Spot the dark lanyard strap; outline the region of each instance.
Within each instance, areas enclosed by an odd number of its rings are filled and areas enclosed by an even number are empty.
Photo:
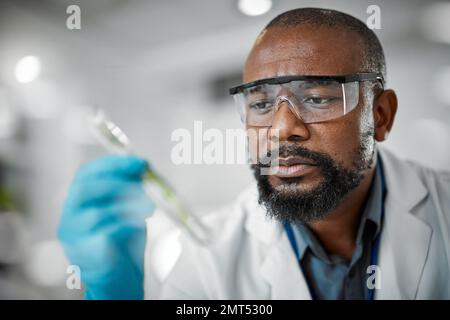
[[[371,250],[370,265],[375,265],[377,264],[379,249],[379,245],[385,209],[384,202],[386,191],[384,172],[380,157],[378,163],[380,166],[380,172],[382,188],[382,204],[381,209],[380,230],[375,238],[372,243]],[[287,221],[284,225],[286,232],[292,248],[295,254],[296,258],[300,266],[300,256],[298,247],[292,227]],[[367,300],[374,300],[374,289],[369,289],[368,292]],[[311,296],[312,294],[312,290],[310,290]]]
[[[372,244],[371,250],[371,254],[370,265],[375,265],[377,264],[379,249],[379,245],[380,233],[382,232],[379,232]],[[367,300],[374,300],[374,297],[375,289],[368,289],[368,293]]]

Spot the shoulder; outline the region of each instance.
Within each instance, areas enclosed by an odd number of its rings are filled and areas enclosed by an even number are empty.
[[[251,185],[240,193],[230,204],[202,216],[201,220],[209,230],[211,242],[207,247],[200,246],[185,234],[179,231],[176,238],[169,239],[164,234],[158,235],[154,234],[150,236],[150,230],[146,252],[148,258],[146,262],[146,297],[153,299],[179,298],[204,299],[214,297],[219,290],[213,284],[220,285],[215,277],[218,271],[226,278],[227,266],[232,265],[239,255],[247,241],[245,227],[247,223],[249,209],[257,200],[255,196],[256,186]],[[163,230],[159,221],[161,217],[152,217],[148,223],[148,228]],[[178,252],[177,256],[164,254],[164,247]],[[161,257],[168,261],[162,262]],[[168,234],[168,230],[162,233]],[[156,257],[158,250],[160,254]]]
[[[442,200],[445,202],[450,203],[450,171],[438,169],[434,169],[414,161],[410,160],[404,160],[404,165],[410,168],[411,171],[415,173],[426,188],[429,193],[434,200]]]
[[[446,228],[450,231],[450,172],[445,170],[436,170],[413,162],[409,162],[410,164],[418,174],[428,193],[426,199],[432,206],[429,208],[433,208],[437,215],[439,220],[443,222],[447,221],[446,224],[439,226],[442,228]]]
[[[230,239],[230,233],[243,232],[247,221],[252,212],[258,207],[258,200],[256,184],[252,184],[244,189],[232,202],[225,206],[209,213],[203,216],[202,219],[207,226],[211,231],[213,242],[221,242]]]
[[[418,177],[418,182],[422,183],[428,191],[434,192],[439,195],[440,194],[444,196],[448,199],[450,195],[450,170],[436,170],[412,160],[402,159],[386,149],[381,149],[380,152],[382,157],[383,163],[387,169],[387,173],[401,180],[400,182],[407,181],[415,181]],[[403,185],[403,189],[413,188],[417,186],[411,185]]]
[[[388,192],[394,200],[406,204],[409,208],[414,207],[420,217],[421,217],[430,224],[438,226],[450,231],[450,172],[446,170],[437,170],[418,163],[414,161],[401,159],[390,152],[382,149],[381,153],[387,184]]]

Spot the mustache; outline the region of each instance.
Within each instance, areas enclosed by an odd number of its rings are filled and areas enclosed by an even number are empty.
[[[253,167],[256,168],[266,168],[271,166],[271,164],[279,158],[298,157],[304,158],[310,160],[316,165],[322,167],[328,167],[334,164],[333,159],[327,154],[321,152],[313,151],[309,149],[299,145],[291,143],[283,143],[285,144],[280,144],[278,148],[268,151],[267,154],[262,156]]]

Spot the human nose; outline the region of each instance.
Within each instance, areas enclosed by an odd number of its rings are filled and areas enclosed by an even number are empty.
[[[301,118],[298,117],[293,109],[294,107],[289,100],[281,97],[277,100],[275,111],[273,117],[271,129],[272,134],[277,133],[279,141],[288,141],[292,142],[299,141],[303,141],[309,139],[310,133],[307,127]]]

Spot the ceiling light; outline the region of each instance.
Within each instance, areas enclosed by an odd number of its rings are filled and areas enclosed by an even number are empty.
[[[15,69],[15,74],[16,80],[20,83],[28,83],[34,80],[39,76],[41,69],[41,65],[40,61],[37,57],[33,56],[27,56],[20,59],[17,63]]]
[[[272,1],[270,0],[239,0],[238,3],[238,7],[240,11],[246,15],[251,16],[256,16],[261,15],[266,13],[271,9],[272,5]]]

